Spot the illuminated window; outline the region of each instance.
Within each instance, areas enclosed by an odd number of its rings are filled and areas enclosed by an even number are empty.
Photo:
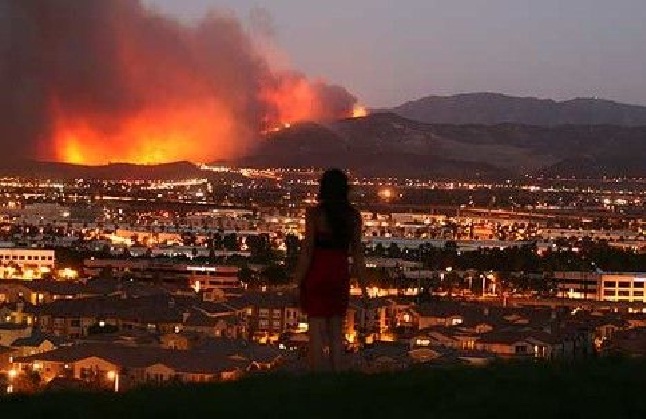
[[[428,339],[417,339],[416,341],[416,345],[421,346],[429,346],[430,344],[430,340]]]

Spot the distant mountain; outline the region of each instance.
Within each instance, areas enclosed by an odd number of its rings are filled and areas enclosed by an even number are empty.
[[[194,178],[204,174],[193,163],[181,162],[152,165],[140,165],[124,163],[117,163],[100,166],[89,166],[52,162],[26,161],[19,161],[12,164],[5,164],[0,167],[0,176],[17,176],[27,178],[50,179],[57,180],[80,179],[125,180],[156,180],[160,179],[167,180]]]
[[[391,113],[383,113],[357,119],[348,119],[329,124],[298,124],[269,136],[255,152],[237,163],[252,166],[327,167],[335,166],[353,169],[366,174],[392,174],[402,176],[425,176],[447,178],[501,178],[529,173],[542,173],[551,175],[600,177],[604,175],[646,176],[646,127],[625,127],[605,125],[585,125],[545,126],[510,124],[488,125],[474,125],[427,124],[407,119]]]
[[[470,93],[451,96],[430,96],[405,103],[389,111],[407,118],[427,123],[468,124],[484,124],[488,125],[506,123],[552,126],[559,125],[606,125],[639,126],[646,125],[646,107],[642,106],[622,104],[613,101],[587,98],[580,98],[561,102],[530,97],[516,97],[493,93]]]

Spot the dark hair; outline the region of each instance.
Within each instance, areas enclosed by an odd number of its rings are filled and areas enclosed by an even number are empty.
[[[320,207],[324,213],[334,239],[346,245],[349,244],[352,233],[354,219],[352,217],[353,211],[349,201],[349,185],[348,178],[344,172],[338,169],[330,169],[325,171],[320,180],[319,192],[318,197]]]

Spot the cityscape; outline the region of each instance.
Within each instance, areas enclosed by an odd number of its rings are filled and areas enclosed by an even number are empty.
[[[301,312],[292,275],[304,231],[304,210],[316,200],[318,169],[253,169],[200,165],[204,178],[173,181],[31,181],[13,178],[2,179],[2,230],[0,304],[3,386],[7,392],[33,392],[77,384],[118,391],[154,384],[232,380],[265,371],[302,371],[308,344],[306,315]],[[352,194],[361,210],[369,299],[363,300],[356,282],[351,289],[352,299],[343,327],[348,368],[360,371],[393,371],[417,365],[486,364],[496,360],[539,359],[546,361],[613,354],[642,355],[646,341],[646,223],[640,179],[558,180],[528,178],[497,183],[355,177]]]
[[[0,416],[10,418],[157,418],[218,417],[344,418],[645,417],[646,400],[640,396],[646,364],[646,83],[646,3],[631,0],[543,2],[525,0],[264,2],[260,0],[0,0]]]

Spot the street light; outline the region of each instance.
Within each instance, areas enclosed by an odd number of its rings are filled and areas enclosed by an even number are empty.
[[[10,394],[14,392],[14,387],[12,383],[11,382],[17,377],[18,373],[18,371],[14,369],[12,369],[7,372],[7,376],[9,381],[9,383],[6,389],[7,394]]]
[[[115,392],[119,392],[119,375],[117,371],[112,370],[107,372],[107,379],[110,381],[114,381],[114,390]]]

